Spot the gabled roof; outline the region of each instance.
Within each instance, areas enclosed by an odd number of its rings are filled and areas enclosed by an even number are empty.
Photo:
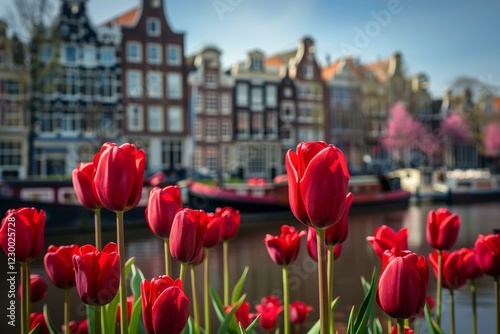
[[[343,59],[339,59],[327,66],[322,69],[322,78],[327,81],[331,79],[335,74],[339,72],[342,67]]]
[[[493,97],[492,100],[493,110],[498,111],[496,112],[500,112],[500,96],[498,97]]]
[[[375,76],[375,77],[379,82],[383,83],[387,82],[389,73],[390,58],[376,62],[370,63],[363,65],[363,66],[371,71],[372,71]]]
[[[282,65],[288,65],[289,60],[294,57],[297,53],[296,49],[293,50],[277,54],[267,58],[264,61],[265,66],[278,67]]]
[[[128,26],[133,25],[136,21],[140,13],[140,7],[136,6],[136,7],[130,9],[123,13],[104,22],[99,25],[104,26],[108,26],[110,25],[118,27],[121,26]]]

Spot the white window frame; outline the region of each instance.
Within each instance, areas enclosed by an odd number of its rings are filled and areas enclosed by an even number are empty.
[[[215,115],[218,113],[218,98],[217,94],[213,93],[206,93],[205,98],[205,106],[206,114]]]
[[[158,71],[148,71],[146,75],[146,89],[147,97],[152,98],[162,98],[163,96],[163,80],[162,73]]]
[[[214,120],[207,120],[205,124],[205,140],[208,142],[215,142],[217,141],[218,133],[218,121]]]
[[[231,107],[232,99],[231,94],[227,93],[222,93],[220,97],[220,106],[221,114],[224,115],[230,115],[231,113]]]
[[[172,44],[168,44],[166,47],[166,61],[168,65],[177,66],[181,65],[181,47],[178,45]],[[172,50],[175,49],[177,53],[176,59],[171,59],[170,56],[170,50]]]
[[[248,106],[249,102],[249,85],[246,83],[238,83],[236,87],[236,105],[239,106]]]
[[[232,133],[232,123],[229,121],[223,121],[222,123],[221,121],[220,133],[221,137],[221,141],[227,141],[225,142],[231,141]]]
[[[168,131],[174,133],[184,132],[184,127],[183,116],[182,107],[178,106],[172,106],[168,108]],[[177,126],[173,127],[172,126],[173,121],[178,121],[179,123]],[[178,117],[173,117],[175,116],[174,112],[178,114]]]
[[[134,63],[138,63],[142,62],[142,43],[137,41],[128,41],[126,45],[126,58],[128,62]],[[133,57],[130,53],[130,48],[132,47],[137,47],[137,56]]]
[[[105,47],[106,48],[101,48],[99,51],[99,64],[103,65],[104,66],[111,66],[115,64],[116,64],[116,56],[115,51],[113,48]],[[104,55],[107,54],[111,55],[111,58],[109,59],[104,59]]]
[[[148,17],[146,20],[146,27],[147,35],[150,36],[154,36],[156,37],[161,35],[161,22],[159,18],[152,17]],[[152,31],[150,28],[150,24],[155,21],[157,29],[156,31]]]
[[[97,65],[97,54],[95,46],[84,46],[83,49],[83,64],[86,66],[93,66]]]
[[[182,78],[182,77],[181,73],[175,72],[171,73],[167,73],[167,97],[171,99],[181,99],[183,95]],[[171,90],[171,86],[175,86],[173,85],[178,85],[177,90]],[[175,77],[177,81],[173,81]]]
[[[160,44],[156,43],[148,43],[146,46],[146,59],[148,64],[152,64],[157,65],[162,63],[162,49]],[[153,48],[157,50],[157,58],[151,58],[152,54],[150,50],[154,49]]]
[[[64,55],[63,62],[66,64],[77,64],[79,60],[79,56],[78,47],[73,45],[66,45],[62,47],[64,51],[63,54]],[[69,61],[68,58],[68,52],[67,52],[69,48],[71,48],[75,50],[75,60],[73,61]]]
[[[127,73],[127,79],[126,77],[127,83],[127,95],[128,97],[137,98],[144,96],[143,95],[142,71],[138,70],[128,70]],[[131,77],[133,74],[138,76],[137,77],[138,81],[132,86]]]
[[[277,107],[278,103],[278,87],[275,85],[267,85],[265,89],[265,94],[266,106],[269,107],[273,108]]]
[[[252,87],[251,90],[251,106],[252,110],[258,111],[262,111],[264,108],[264,92],[262,87]]]
[[[208,88],[216,88],[217,86],[217,77],[216,73],[210,72],[209,72],[205,74],[205,86]]]
[[[148,107],[148,130],[151,132],[160,132],[164,131],[164,110],[162,106],[160,105],[152,105]]]
[[[129,104],[127,107],[127,130],[130,131],[143,131],[144,127],[144,119],[143,108],[141,105],[137,104]],[[131,116],[131,111],[132,113],[135,108],[137,111],[137,118],[133,121],[137,121],[136,124],[131,123],[133,120]]]

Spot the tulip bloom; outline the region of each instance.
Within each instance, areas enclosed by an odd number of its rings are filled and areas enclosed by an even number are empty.
[[[352,193],[348,193],[346,197],[346,206],[339,222],[331,227],[325,229],[325,244],[333,246],[343,243],[347,239],[348,233],[348,218],[353,199]]]
[[[404,330],[403,333],[406,334],[414,334],[414,330],[413,330],[409,327],[408,326],[404,326]],[[391,334],[398,334],[398,331],[396,326],[392,326],[391,329]]]
[[[162,189],[158,187],[153,188],[150,193],[147,206],[145,213],[147,223],[151,231],[157,236],[164,239],[169,238],[173,221],[176,213],[182,209],[182,200],[179,187],[175,186],[169,186]]]
[[[454,251],[450,253],[446,251],[442,251],[442,256],[443,268],[442,272],[443,282],[443,287],[450,290],[455,290],[463,286],[467,281],[468,277],[468,273],[461,254],[459,251]],[[432,267],[434,271],[435,276],[438,277],[438,251],[436,250],[428,256]]]
[[[476,240],[475,244],[476,258],[477,263],[484,273],[490,276],[496,277],[500,277],[500,234],[491,234],[486,236],[482,235],[479,235]]]
[[[31,303],[35,303],[41,300],[46,297],[47,291],[47,285],[45,281],[40,275],[36,274],[31,274],[30,277],[30,299]],[[23,295],[22,286],[21,284],[18,289],[18,295],[21,300],[22,298],[22,293]]]
[[[73,255],[78,254],[79,250],[79,246],[72,244],[74,245],[56,247],[52,245],[48,247],[47,252],[44,258],[44,263],[45,269],[49,278],[53,284],[62,289],[70,288],[75,286],[75,273],[73,263]]]
[[[479,266],[479,265],[476,258],[476,253],[474,249],[472,248],[462,248],[459,252],[462,257],[464,264],[466,268],[467,274],[468,279],[473,280],[480,278],[483,274],[483,272]]]
[[[127,321],[130,322],[130,318],[134,302],[134,295],[129,295],[127,298]],[[121,319],[121,307],[118,303],[117,312],[117,320],[118,324],[120,323]]]
[[[88,319],[83,320],[79,322],[75,321],[70,321],[69,324],[70,330],[70,334],[87,334],[89,333],[88,326]],[[62,332],[65,334],[65,327],[63,324],[62,328]]]
[[[256,310],[260,315],[259,322],[261,326],[264,330],[270,330],[276,328],[276,321],[278,316],[283,310],[283,306],[281,306],[281,300],[274,296],[268,296],[261,299],[261,303],[255,306]]]
[[[8,210],[5,216],[2,220],[0,230],[0,245],[6,254],[15,253],[15,262],[30,262],[36,259],[41,253],[44,247],[44,234],[46,218],[46,213],[42,210],[38,211],[34,208],[25,208],[13,209]],[[15,246],[13,250],[12,243],[15,239]]]
[[[318,261],[317,250],[317,242],[316,231],[314,228],[310,227],[308,230],[307,237],[307,241],[306,245],[307,251],[309,255],[313,260],[317,262]],[[333,248],[334,256],[334,260],[337,260],[340,256],[342,252],[342,244],[340,243],[341,244],[336,244]],[[327,253],[325,249],[325,257]]]
[[[120,273],[120,269],[119,256],[117,252],[117,245],[114,243],[109,243],[100,251],[96,250],[95,246],[89,245],[82,246],[77,253],[73,257],[73,263],[75,271],[75,278],[77,291],[81,299],[85,304],[92,305],[104,305],[109,303],[113,299],[117,292],[119,287]]]
[[[73,186],[77,197],[81,204],[86,208],[90,210],[94,210],[102,207],[102,205],[97,197],[95,193],[94,184],[95,167],[93,162],[88,162],[86,163],[81,163],[73,170],[72,175]]]
[[[225,207],[223,208],[217,208],[215,213],[221,217],[221,225],[222,225],[221,229],[222,239],[227,240],[231,239],[235,237],[239,229],[240,223],[240,212],[230,207]]]
[[[96,196],[103,206],[109,210],[117,212],[126,211],[136,207],[140,200],[142,192],[146,159],[145,153],[142,149],[138,150],[135,145],[127,143],[119,146],[113,143],[105,143],[102,147],[100,152],[95,155],[93,162],[96,169],[94,181]]]
[[[189,315],[189,301],[182,288],[182,282],[179,280],[174,280],[167,276],[154,277],[151,281],[143,280],[140,284],[142,308],[142,316],[145,328],[148,334],[157,334],[161,333],[168,334],[180,334],[185,327],[187,323]]]
[[[297,324],[299,325],[304,324],[307,319],[308,315],[313,309],[313,307],[305,304],[304,302],[298,301],[294,301],[290,306],[290,320],[292,324]]]
[[[222,220],[219,214],[212,213],[207,213],[207,229],[205,237],[203,241],[203,248],[211,248],[217,245],[222,239]]]
[[[31,313],[30,316],[30,331],[33,330],[38,324],[38,328],[37,333],[40,334],[50,334],[45,318],[43,313]]]
[[[402,228],[396,233],[393,229],[386,225],[376,228],[375,231],[374,236],[370,236],[366,238],[369,241],[378,257],[382,259],[384,252],[388,250],[394,253],[397,253],[408,249],[408,228]]]
[[[300,249],[300,238],[306,235],[306,231],[297,232],[295,228],[284,224],[281,228],[281,234],[278,236],[274,236],[267,234],[264,240],[266,246],[269,254],[272,260],[279,265],[284,266],[288,265],[296,260]]]
[[[207,227],[206,224],[206,213],[201,210],[183,209],[177,213],[173,221],[169,243],[172,257],[183,263],[191,263],[199,253],[202,248]]]
[[[433,211],[431,210],[428,215],[427,220],[427,227],[426,232],[427,240],[430,246],[436,249],[443,250],[447,250],[452,248],[456,242],[458,236],[460,225],[460,218],[458,215],[454,214],[443,208]]]
[[[298,144],[296,153],[289,149],[286,155],[286,167],[288,178],[288,188],[290,208],[297,219],[308,226],[324,229],[337,223],[341,218],[346,205],[346,198],[350,176],[345,158],[341,150],[333,145],[329,145],[324,142],[305,142]]]
[[[243,302],[234,314],[237,322],[242,324],[241,325],[245,328],[247,328],[251,323],[253,319],[256,315],[252,313],[250,313],[250,304],[247,302]],[[231,312],[234,306],[230,305],[230,306],[225,305],[225,313],[227,314]]]
[[[419,314],[422,310],[425,304],[429,279],[429,271],[427,262],[424,256],[419,256],[409,251],[404,251],[396,253],[386,251],[382,258],[382,269],[379,281],[377,293],[377,301],[382,310],[390,316],[397,319],[405,319]]]

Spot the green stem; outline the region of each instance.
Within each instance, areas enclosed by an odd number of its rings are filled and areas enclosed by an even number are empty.
[[[387,326],[388,334],[391,334],[392,324],[392,318],[388,316],[387,321]]]
[[[205,329],[205,334],[210,334],[210,316],[209,295],[209,258],[208,260],[209,254],[209,249],[205,248],[204,270],[204,307]]]
[[[228,240],[223,240],[223,271],[224,283],[223,281],[224,287],[224,305],[229,305],[229,281],[228,260]]]
[[[450,290],[450,310],[451,330],[451,334],[455,334],[455,315],[454,296],[454,291],[452,290]]]
[[[404,319],[396,319],[397,321],[397,330],[398,334],[404,334]]]
[[[169,238],[165,238],[164,241],[164,248],[165,266],[165,271],[167,276],[171,277],[171,271],[172,273],[171,266],[171,262],[169,244]]]
[[[124,211],[120,211],[116,212],[117,222],[117,240],[119,253],[120,263],[120,287],[119,291],[120,295],[120,326],[121,334],[128,334],[128,326],[127,303],[127,278],[125,274],[125,265],[126,261],[125,256],[124,228]]]
[[[179,278],[184,286],[185,276],[186,278],[187,266],[188,264],[186,263],[181,263],[180,270]]]
[[[330,333],[334,333],[334,318],[333,313],[331,309],[331,306],[333,298],[333,284],[334,262],[334,246],[330,245],[327,246],[328,251],[327,266],[328,291],[329,318],[330,328]]]
[[[101,226],[101,208],[96,208],[98,209],[94,209],[94,214],[95,234],[95,246],[97,250],[101,250],[102,248]]]
[[[319,301],[320,327],[320,334],[327,334],[330,328],[329,323],[329,308],[327,295],[328,293],[327,268],[327,260],[325,255],[326,251],[325,246],[325,229],[316,229],[317,237],[317,246],[318,268]]]
[[[70,289],[66,287],[65,292],[64,311],[64,319],[65,333],[70,333],[69,325],[70,319]],[[99,326],[101,324],[96,322],[96,327]]]
[[[106,322],[102,320],[104,317],[102,312],[103,308],[99,305],[97,305],[93,308],[95,309],[94,313],[95,325],[95,334],[101,334],[102,330],[103,323],[105,323]]]
[[[442,295],[442,252],[441,250],[437,250],[438,254],[438,268],[437,287],[437,291],[436,312],[436,321],[439,327],[441,324],[441,315]]]
[[[290,326],[289,307],[290,303],[289,298],[289,293],[288,272],[288,268],[286,265],[282,267],[283,289],[284,307],[283,305],[284,311],[284,334],[290,334]]]
[[[194,326],[194,333],[196,334],[200,334],[199,316],[198,297],[196,287],[196,277],[195,266],[191,264],[191,278],[192,294],[193,304]]]
[[[496,328],[497,334],[500,333],[500,309],[499,290],[499,277],[495,277],[494,280],[495,295],[496,311]]]
[[[473,325],[472,332],[473,334],[477,334],[477,311],[476,292],[476,284],[474,280],[471,280],[470,287],[472,299],[472,327]]]
[[[30,281],[29,266],[28,262],[21,262],[21,269],[22,292],[21,307],[21,332],[24,334],[28,333],[30,330]]]

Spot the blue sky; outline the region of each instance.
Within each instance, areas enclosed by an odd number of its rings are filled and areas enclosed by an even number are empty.
[[[223,64],[227,66],[244,59],[247,51],[256,48],[263,49],[268,55],[294,48],[302,36],[309,35],[315,39],[318,60],[324,64],[327,54],[333,59],[352,53],[366,63],[387,57],[397,50],[402,51],[408,74],[427,73],[430,79],[430,88],[434,97],[441,96],[444,88],[450,86],[455,78],[461,75],[472,77],[490,85],[500,86],[500,1],[496,0],[442,0],[438,1],[422,0],[213,0],[166,0],[165,5],[168,19],[173,30],[186,32],[186,49],[188,56],[206,44],[216,45],[223,50]],[[88,10],[93,22],[98,23],[139,4],[141,0],[88,0]],[[4,6],[0,5],[0,16],[5,16]],[[11,3],[15,0],[0,0],[0,3]]]

